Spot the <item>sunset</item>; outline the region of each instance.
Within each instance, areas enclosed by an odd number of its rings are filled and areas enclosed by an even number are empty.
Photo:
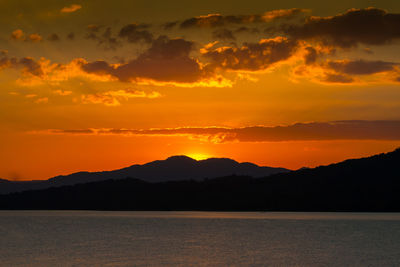
[[[392,1],[380,2],[380,7],[371,7],[369,2],[350,7],[351,1],[335,1],[335,6],[309,1],[301,8],[288,8],[289,2],[277,9],[276,4],[251,0],[245,8],[240,2],[208,1],[189,3],[176,1],[149,6],[143,1],[114,1],[99,5],[94,0],[71,4],[67,1],[40,1],[40,6],[27,1],[2,1],[2,10],[9,10],[2,16],[0,73],[1,85],[1,160],[0,177],[17,180],[42,179],[83,170],[90,171],[108,170],[178,155],[203,155],[196,158],[225,157],[271,166],[291,168],[311,167],[392,150],[400,145],[400,104],[399,33],[397,29],[400,7]],[[278,133],[261,138],[258,133],[249,131],[244,139],[239,138],[236,130],[251,127],[286,127],[284,138]],[[325,136],[316,123],[330,125],[338,121],[346,121],[346,127],[360,131],[348,137],[339,130]],[[310,137],[295,133],[295,124],[309,124]],[[380,129],[386,120],[391,125]]]
[[[331,203],[340,182],[353,185],[346,177],[362,178],[361,174],[389,178],[397,175],[391,164],[397,163],[400,141],[400,2],[395,0],[281,1],[174,0],[168,1],[117,0],[111,1],[0,0],[0,61],[0,202],[7,203],[1,209],[75,210],[264,211],[344,211],[393,212],[400,211],[395,194],[392,199],[377,189],[384,199],[359,204],[376,186],[371,182],[365,192],[352,187],[357,193],[337,193],[352,204]],[[208,188],[207,179],[230,177],[248,177],[263,182],[259,187],[243,178],[246,185],[236,185],[246,191],[237,194],[247,198],[241,202],[212,202],[213,190],[200,205],[191,184],[175,186],[174,182],[194,180]],[[99,204],[106,198],[90,191],[79,192],[79,184],[94,183],[108,183],[109,179],[125,184],[110,184],[108,188],[130,188],[139,195],[136,203],[142,203],[141,194],[163,199],[160,203],[134,204],[121,204],[128,196],[116,204]],[[68,194],[60,193],[64,198],[50,206],[53,186],[62,190],[66,186],[83,194],[81,206],[72,201],[67,205]],[[226,191],[217,193],[223,199],[235,199],[231,190],[240,178],[231,178]],[[139,190],[135,180],[123,180],[134,178],[161,188]],[[186,205],[181,206],[168,198],[169,193],[177,197],[183,192]],[[34,201],[24,195],[25,190],[43,190]],[[329,184],[331,175],[338,175],[337,183],[319,187],[318,176]],[[397,180],[390,180],[384,188],[397,188]],[[100,201],[96,207],[86,201],[89,196]],[[295,266],[318,266],[309,262],[296,262]],[[256,192],[260,190],[268,199],[256,199]],[[333,197],[325,202],[317,200],[321,195]],[[190,266],[189,262],[166,263],[173,265]],[[296,186],[295,182],[304,178],[304,184]],[[278,261],[275,266],[289,266]]]

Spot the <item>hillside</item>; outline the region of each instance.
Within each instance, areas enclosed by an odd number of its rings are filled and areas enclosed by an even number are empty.
[[[231,159],[223,158],[213,158],[197,161],[191,158],[184,156],[174,156],[163,160],[159,160],[141,165],[133,165],[129,167],[117,170],[100,172],[79,172],[63,176],[63,175],[40,181],[10,181],[7,183],[0,183],[0,194],[4,194],[29,190],[34,190],[71,185],[100,181],[111,179],[122,179],[128,177],[134,177],[149,182],[160,182],[182,180],[201,180],[205,178],[212,178],[233,175],[242,175],[254,177],[262,177],[283,172],[287,172],[290,170],[282,168],[261,167],[251,163],[239,163]]]
[[[153,183],[131,178],[116,180],[110,180],[43,190],[26,192],[0,196],[0,208],[5,209],[82,209],[105,210],[239,210],[292,211],[400,211],[400,148],[395,151],[366,158],[349,160],[332,165],[272,175],[264,178],[255,178],[243,176],[229,176],[215,179],[174,181]]]

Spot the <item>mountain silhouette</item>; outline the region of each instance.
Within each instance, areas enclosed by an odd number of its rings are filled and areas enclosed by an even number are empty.
[[[139,179],[129,178],[114,180],[107,180],[75,185],[49,188],[44,190],[30,191],[5,195],[0,195],[0,209],[44,209],[111,210],[205,210],[236,211],[331,211],[400,212],[400,148],[392,152],[381,154],[365,158],[348,160],[331,165],[276,174],[261,178],[232,175],[218,178],[199,180],[185,180],[150,183]],[[150,164],[163,164],[158,161]],[[173,162],[180,158],[172,158]]]
[[[0,194],[3,194],[28,190],[42,189],[50,187],[55,187],[113,179],[122,179],[128,177],[132,177],[149,182],[159,182],[177,180],[201,180],[205,178],[212,178],[231,175],[242,175],[254,177],[263,177],[278,173],[291,171],[283,168],[261,167],[251,163],[239,163],[234,160],[226,158],[212,158],[198,161],[186,156],[173,156],[163,160],[159,160],[141,165],[133,165],[129,167],[111,171],[95,172],[79,172],[68,175],[61,175],[43,181],[10,181],[7,183],[0,183]]]

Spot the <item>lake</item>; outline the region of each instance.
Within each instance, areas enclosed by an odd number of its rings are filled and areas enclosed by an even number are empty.
[[[279,212],[134,212],[96,211],[0,211],[0,266],[7,266],[400,266],[400,214],[378,213],[301,213]]]

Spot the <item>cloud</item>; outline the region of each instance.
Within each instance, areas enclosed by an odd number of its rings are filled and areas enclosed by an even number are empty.
[[[5,54],[1,59],[0,57],[0,69],[8,68],[21,69],[21,70],[24,74],[28,74],[36,76],[41,76],[43,75],[43,71],[40,63],[37,62],[37,61],[30,57],[26,57],[19,59],[15,57],[9,57]]]
[[[304,60],[306,65],[312,64],[316,62],[318,57],[318,51],[313,47],[309,46],[305,48],[306,52],[304,56]]]
[[[286,19],[290,19],[294,18],[303,13],[307,13],[311,11],[307,9],[293,8],[291,9],[286,9],[274,10],[266,12],[262,15],[262,19],[265,21],[270,21],[278,19],[282,19],[282,18]]]
[[[236,38],[231,30],[227,29],[217,29],[212,32],[212,37],[214,40],[217,39],[225,41],[235,41],[236,39]]]
[[[42,85],[44,82],[52,85],[59,85],[59,82],[65,81],[76,77],[85,78],[95,81],[111,81],[116,79],[106,75],[102,76],[88,73],[82,70],[81,66],[88,63],[87,61],[81,58],[74,59],[70,62],[66,64],[57,63],[53,63],[49,60],[45,58],[40,58],[39,60],[29,57],[18,58],[14,57],[8,57],[6,53],[0,59],[0,70],[7,68],[15,69],[20,71],[22,75],[16,82],[22,86],[31,86]]]
[[[52,41],[58,41],[60,40],[60,36],[59,38],[58,34],[54,33],[52,34],[50,34],[47,39],[47,40]]]
[[[39,42],[43,39],[41,35],[37,33],[34,33],[27,36],[25,36],[25,33],[20,29],[16,29],[18,30],[13,31],[10,36],[12,40],[21,41]]]
[[[161,36],[153,41],[152,45],[135,59],[123,64],[110,64],[104,61],[98,61],[82,64],[81,69],[88,73],[99,75],[109,75],[123,82],[141,82],[152,81],[162,83],[189,84],[205,82],[207,84],[209,79],[215,79],[214,74],[206,72],[198,61],[190,56],[195,43],[180,38],[174,39],[170,39],[165,36]],[[217,83],[224,82],[218,80]]]
[[[21,59],[16,63],[20,66],[22,66],[24,72],[31,74],[35,76],[41,76],[43,75],[43,71],[40,64],[32,58],[28,57],[25,57]]]
[[[149,25],[135,24],[129,24],[121,28],[121,29],[118,35],[119,37],[127,40],[128,42],[135,43],[142,41],[147,43],[151,43],[153,40],[153,34],[146,30],[145,30],[148,26]]]
[[[67,37],[68,40],[74,40],[75,38],[75,34],[72,32],[68,34]]]
[[[288,19],[296,17],[303,13],[308,12],[308,10],[296,8],[291,9],[274,10],[263,13],[265,14],[241,15],[230,15],[226,16],[219,14],[211,14],[190,18],[183,21],[179,24],[180,28],[186,29],[195,27],[202,28],[210,28],[241,24],[257,23],[266,22],[270,22],[279,19]],[[176,25],[176,22],[172,22],[168,24],[166,24],[168,29]]]
[[[36,33],[32,34],[31,33],[28,37],[28,40],[32,42],[38,42],[42,41],[43,37],[42,39],[42,36]]]
[[[72,91],[67,90],[63,90],[59,89],[58,90],[54,90],[53,93],[61,96],[67,96],[72,94]]]
[[[330,73],[326,73],[324,77],[321,81],[329,83],[341,83],[345,84],[352,83],[356,80],[350,76],[342,74]]]
[[[177,25],[178,25],[179,21],[174,21],[170,22],[167,22],[162,25],[163,29],[165,30],[169,30],[173,28]]]
[[[400,14],[390,13],[384,10],[376,8],[368,8],[364,9],[351,9],[343,14],[327,17],[323,17],[313,16],[308,18],[305,23],[300,25],[296,24],[286,25],[283,30],[287,34],[293,38],[305,40],[315,40],[321,42],[326,45],[331,45],[344,48],[356,47],[358,44],[373,45],[381,45],[389,43],[400,38]]]
[[[44,103],[48,103],[48,99],[49,101],[48,97],[44,97],[42,98],[37,98],[39,99],[35,100],[35,103],[39,104]]]
[[[332,122],[324,122],[298,123],[286,126],[276,126],[272,127],[258,126],[239,128],[207,127],[197,127],[175,128],[139,130],[135,129],[112,129],[108,128],[100,129],[86,129],[70,130],[54,129],[36,132],[31,132],[38,134],[81,134],[104,135],[127,135],[156,136],[186,136],[192,139],[197,139],[214,143],[239,142],[268,142],[291,141],[303,141],[344,140],[400,140],[400,121],[334,121]]]
[[[25,40],[25,36],[24,32],[20,29],[17,29],[11,33],[11,39],[16,40],[23,40],[21,41]]]
[[[362,83],[369,82],[389,83],[398,82],[396,79],[400,74],[399,63],[382,61],[370,61],[361,59],[353,60],[348,59],[338,60],[330,60],[318,61],[315,57],[320,56],[320,52],[313,48],[307,47],[304,49],[307,51],[304,58],[306,65],[299,65],[293,68],[293,77],[302,77],[327,84],[331,83],[340,84]]]
[[[78,76],[85,76],[91,79],[106,81],[118,80],[122,82],[132,82],[144,84],[164,85],[169,84],[177,86],[190,87],[197,86],[228,87],[232,86],[232,81],[222,76],[224,71],[258,71],[267,69],[276,63],[284,61],[291,57],[297,48],[298,44],[284,37],[279,37],[271,39],[264,39],[257,43],[246,43],[241,47],[214,47],[215,43],[205,46],[201,51],[200,58],[192,57],[192,53],[196,52],[195,43],[181,38],[171,39],[165,36],[160,36],[152,42],[150,47],[140,54],[134,59],[126,62],[113,64],[103,60],[88,62],[83,59],[76,59],[67,64],[52,63],[48,60],[44,59],[37,61],[31,58],[17,59],[1,59],[0,66],[9,67],[23,66],[25,74],[30,73],[32,77],[25,77],[24,85],[33,85],[45,81],[54,83]],[[97,31],[99,27],[92,27],[93,31]],[[207,61],[202,63],[200,59]]]
[[[111,27],[104,28],[103,26],[92,24],[93,25],[88,25],[87,29],[87,33],[85,37],[88,39],[91,39],[97,41],[98,45],[102,46],[106,49],[110,49],[114,50],[121,45],[120,41],[117,38],[117,36],[113,36],[112,32]],[[104,31],[100,34],[100,32],[103,27]]]
[[[59,11],[62,13],[71,13],[76,11],[82,8],[82,6],[78,4],[72,4],[69,6],[64,7]]]
[[[35,94],[28,94],[24,96],[27,98],[34,98],[38,96]]]
[[[349,60],[329,61],[326,63],[327,67],[339,73],[354,75],[368,75],[382,72],[393,71],[399,64],[397,63],[381,61],[367,61],[362,59],[353,61]]]
[[[298,42],[282,37],[277,37],[270,39],[263,39],[257,43],[245,43],[241,48],[231,47],[220,47],[216,48],[212,47],[202,49],[202,55],[210,61],[210,67],[214,68],[218,68],[226,70],[235,70],[254,71],[265,70],[275,63],[277,63],[289,59],[295,52],[298,47]]]
[[[259,34],[260,32],[260,30],[258,28],[254,27],[248,28],[250,27],[243,26],[238,28],[235,31],[235,33],[244,33]]]
[[[103,104],[107,106],[119,106],[122,100],[127,100],[130,98],[145,98],[152,99],[161,97],[160,93],[154,91],[150,93],[147,93],[143,91],[130,89],[125,89],[123,90],[109,91],[101,93],[93,94],[82,95],[81,99],[83,104]]]

